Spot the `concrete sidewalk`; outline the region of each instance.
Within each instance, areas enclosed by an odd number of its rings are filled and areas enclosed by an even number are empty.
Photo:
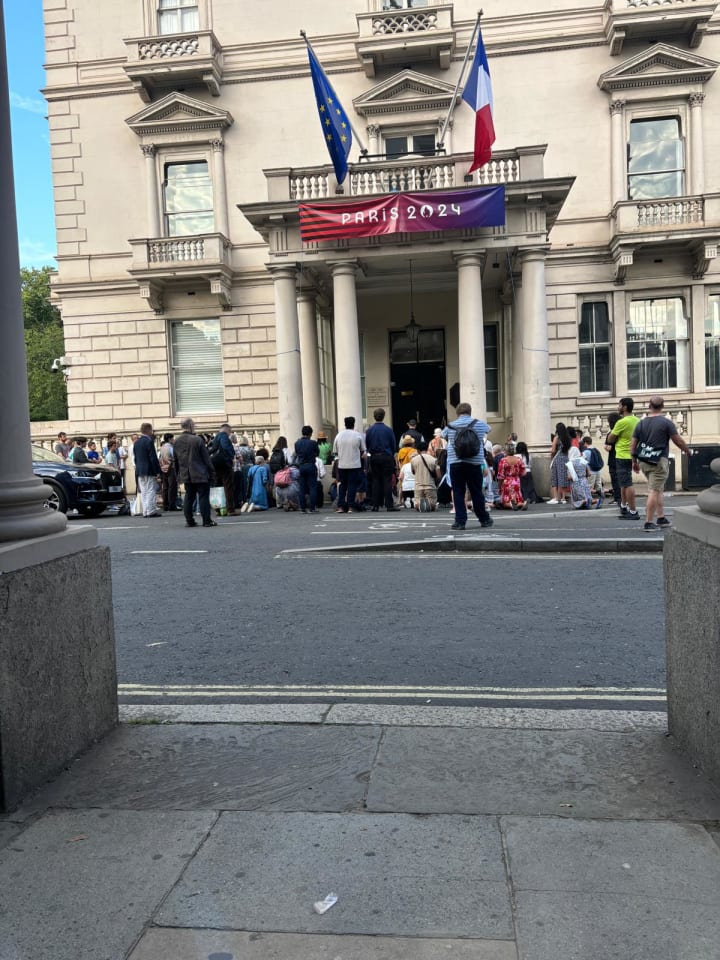
[[[16,813],[0,820],[0,960],[434,960],[444,956],[461,960],[664,960],[720,958],[720,793],[674,750],[662,714],[607,711],[562,711],[310,704],[245,708],[248,722],[187,724],[192,706],[124,708],[132,718]],[[331,892],[339,902],[321,916],[312,907]]]

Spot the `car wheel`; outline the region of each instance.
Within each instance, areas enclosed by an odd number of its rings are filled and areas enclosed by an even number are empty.
[[[67,513],[68,506],[66,494],[60,485],[50,480],[45,480],[44,483],[50,489],[44,504],[46,509],[57,511],[63,513]]]
[[[89,505],[81,506],[78,511],[84,516],[90,518],[98,517],[105,511],[106,507],[104,504],[91,504]]]

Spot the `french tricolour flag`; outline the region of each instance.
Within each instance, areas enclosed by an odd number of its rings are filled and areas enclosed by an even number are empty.
[[[478,38],[474,59],[461,97],[475,112],[474,158],[469,173],[487,164],[491,157],[491,147],[495,140],[495,133],[493,119],[493,98],[491,81],[487,57],[480,29],[478,25]]]

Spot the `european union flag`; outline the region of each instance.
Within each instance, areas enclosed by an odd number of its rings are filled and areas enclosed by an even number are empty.
[[[352,134],[350,122],[310,45],[306,40],[312,78],[323,135],[333,164],[338,184],[342,184],[347,174],[347,160],[352,144]]]

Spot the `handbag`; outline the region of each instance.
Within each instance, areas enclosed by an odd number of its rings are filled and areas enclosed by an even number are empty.
[[[222,510],[226,509],[226,499],[224,487],[220,486],[210,488],[210,503],[211,507],[217,510]]]

